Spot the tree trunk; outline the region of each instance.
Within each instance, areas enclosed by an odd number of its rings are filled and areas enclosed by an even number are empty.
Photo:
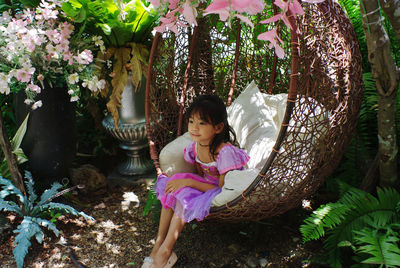
[[[16,157],[12,152],[12,148],[10,142],[9,137],[5,129],[3,117],[1,111],[0,114],[0,143],[1,147],[6,159],[11,175],[13,184],[20,189],[23,194],[25,194],[25,190],[22,177],[18,169],[18,165]]]
[[[360,6],[362,15],[363,25],[367,43],[368,51],[368,57],[372,70],[372,75],[376,81],[376,85],[379,96],[378,105],[378,126],[379,156],[380,186],[386,186],[399,187],[399,182],[397,176],[397,149],[395,120],[397,91],[399,83],[399,73],[392,56],[390,46],[390,42],[386,32],[382,25],[382,18],[380,15],[380,8],[378,2],[374,0],[360,0]]]
[[[400,1],[398,0],[379,0],[380,4],[392,26],[397,38],[397,39],[400,44]]]

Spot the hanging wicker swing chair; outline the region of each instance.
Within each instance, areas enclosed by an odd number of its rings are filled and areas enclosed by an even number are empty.
[[[230,221],[257,220],[281,214],[301,204],[302,200],[313,194],[338,165],[351,139],[359,114],[363,90],[361,64],[361,56],[352,25],[339,5],[330,0],[317,4],[302,3],[306,14],[296,19],[290,16],[291,30],[282,25],[278,25],[279,35],[284,42],[283,47],[287,56],[282,60],[278,58],[266,42],[257,40],[257,34],[270,29],[263,25],[256,25],[254,29],[235,21],[230,27],[219,21],[216,16],[207,16],[198,20],[198,26],[191,28],[181,28],[179,36],[172,33],[156,34],[151,50],[146,91],[146,124],[151,156],[158,173],[162,172],[159,161],[159,154],[162,148],[177,137],[183,134],[185,127],[185,110],[195,97],[201,94],[216,94],[224,98],[228,107],[253,79],[262,92],[269,94],[287,93],[286,110],[273,148],[258,175],[250,185],[237,197],[223,205],[213,206],[207,219],[213,219]],[[258,16],[260,21],[272,16],[276,11],[272,9],[263,16]],[[313,111],[322,109],[327,112],[312,117]]]

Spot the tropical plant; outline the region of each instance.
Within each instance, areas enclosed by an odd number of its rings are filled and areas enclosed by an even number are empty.
[[[59,236],[59,231],[53,221],[55,215],[70,214],[77,216],[82,216],[87,220],[95,220],[83,212],[79,212],[72,207],[61,203],[52,202],[53,199],[71,190],[76,187],[69,188],[58,192],[62,185],[58,183],[54,183],[51,188],[44,191],[39,200],[34,190],[34,182],[30,173],[26,172],[25,174],[27,194],[23,194],[11,181],[0,176],[0,211],[6,211],[14,213],[22,217],[22,221],[13,232],[18,234],[15,238],[15,247],[13,252],[18,268],[23,267],[24,259],[31,244],[31,240],[34,236],[38,243],[42,243],[45,235],[42,229],[44,227],[51,231],[57,236]],[[50,215],[51,219],[46,219]]]
[[[108,99],[107,107],[117,125],[119,117],[117,107],[121,106],[122,93],[128,80],[128,70],[132,75],[131,79],[136,91],[141,88],[142,77],[147,75],[149,48],[152,38],[152,31],[158,19],[158,17],[152,7],[147,1],[141,0],[126,1],[120,0],[116,1],[112,0],[97,1],[81,0],[69,0],[62,3],[62,8],[68,17],[76,23],[80,23],[85,32],[89,34],[101,34],[107,49],[104,53],[99,53],[98,58],[103,64],[100,65],[101,71],[101,77],[107,80],[105,87],[100,92],[101,96]]]
[[[332,267],[342,267],[344,260],[341,248],[349,248],[353,250],[356,255],[356,262],[380,264],[386,267],[393,267],[400,262],[400,249],[397,243],[400,220],[400,194],[395,190],[390,188],[378,189],[377,197],[358,189],[342,184],[341,189],[348,189],[336,203],[330,203],[323,205],[314,211],[311,216],[305,219],[303,224],[300,228],[304,242],[318,239],[327,236],[323,243],[324,247],[327,251],[327,263]]]
[[[54,1],[48,2],[43,0],[39,6],[33,10],[23,9],[18,12],[6,11],[0,15],[0,41],[3,45],[0,49],[0,93],[7,94],[24,90],[27,97],[25,102],[35,109],[42,105],[41,100],[35,100],[36,95],[45,87],[45,83],[51,87],[56,86],[67,86],[71,101],[79,100],[80,85],[89,88],[92,92],[104,87],[105,82],[98,79],[93,61],[92,50],[103,49],[100,37],[96,36],[92,38],[83,38],[81,31],[75,31],[75,27],[64,19],[59,11],[60,1]]]

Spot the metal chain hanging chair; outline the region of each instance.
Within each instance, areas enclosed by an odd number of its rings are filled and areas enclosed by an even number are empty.
[[[278,28],[286,55],[285,60],[278,59],[266,42],[257,40],[257,34],[265,31],[268,26],[257,24],[254,29],[236,22],[229,27],[218,20],[217,16],[208,16],[199,20],[197,27],[181,28],[179,36],[172,33],[156,34],[151,51],[146,90],[146,120],[151,156],[158,172],[162,172],[159,163],[159,153],[163,147],[182,133],[185,126],[184,117],[185,110],[195,97],[204,93],[219,94],[228,106],[253,79],[262,92],[271,94],[288,92],[286,111],[276,142],[266,162],[255,180],[240,196],[222,206],[212,207],[208,218],[231,221],[248,220],[257,220],[280,214],[299,205],[303,199],[314,193],[337,166],[351,139],[359,114],[363,90],[361,64],[361,56],[355,34],[351,23],[339,5],[330,0],[317,4],[302,4],[306,14],[296,19],[289,17],[293,29],[288,29],[283,25]],[[314,118],[308,115],[318,107],[322,107],[329,112]],[[274,11],[272,10],[257,18],[260,21],[272,16]]]

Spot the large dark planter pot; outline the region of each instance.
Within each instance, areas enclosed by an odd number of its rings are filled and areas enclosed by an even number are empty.
[[[30,170],[36,182],[40,182],[43,187],[47,187],[56,181],[60,181],[65,177],[69,177],[69,171],[76,153],[76,125],[75,104],[70,102],[70,97],[67,92],[66,88],[57,87],[53,88],[47,87],[37,96],[37,100],[42,100],[43,104],[40,108],[33,110],[24,103],[25,97],[25,92],[18,92],[15,105],[17,123],[21,123],[29,111],[30,114],[26,133],[21,146],[28,159],[28,170]]]

